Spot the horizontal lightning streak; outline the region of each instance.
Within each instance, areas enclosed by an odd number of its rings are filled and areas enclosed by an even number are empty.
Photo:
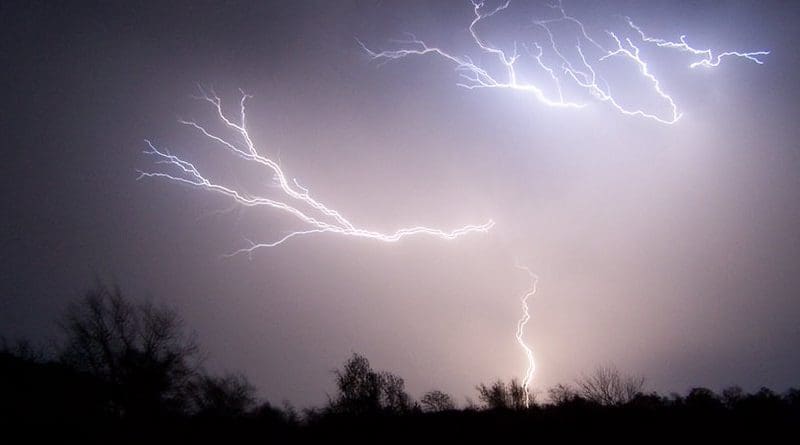
[[[162,178],[200,188],[229,197],[237,204],[248,207],[264,207],[273,208],[292,215],[312,228],[292,232],[274,241],[268,242],[250,242],[249,246],[237,250],[227,256],[245,253],[252,255],[255,250],[265,247],[275,247],[297,236],[324,233],[331,233],[392,243],[407,237],[421,235],[450,240],[472,233],[489,231],[495,224],[492,220],[480,225],[468,225],[449,231],[422,226],[403,228],[391,233],[383,233],[357,227],[336,210],[330,208],[310,196],[309,191],[295,180],[289,181],[281,167],[274,161],[260,154],[246,129],[246,102],[251,96],[243,93],[239,103],[239,123],[235,122],[223,111],[221,99],[215,94],[201,89],[199,98],[211,104],[222,124],[237,136],[240,142],[235,142],[213,133],[204,126],[194,121],[180,120],[181,123],[194,129],[207,138],[246,161],[260,165],[273,175],[276,184],[284,196],[283,200],[253,195],[212,181],[202,174],[194,164],[158,147],[149,140],[145,141],[148,148],[145,153],[157,157],[156,163],[172,166],[175,172],[159,171],[150,172],[139,171],[139,178]],[[287,198],[297,201],[306,208],[288,203]]]
[[[548,94],[543,86],[520,80],[522,76],[516,68],[520,55],[515,42],[513,51],[509,53],[483,40],[477,31],[477,26],[481,21],[507,9],[511,0],[487,11],[485,0],[472,0],[474,16],[468,29],[473,42],[482,53],[492,56],[500,63],[502,76],[494,74],[487,68],[476,63],[469,56],[456,56],[411,35],[411,39],[397,42],[404,46],[395,50],[374,51],[357,38],[358,43],[373,60],[392,61],[415,55],[435,55],[453,64],[462,79],[457,85],[467,89],[503,89],[529,93],[546,106],[560,108],[583,108],[588,104],[565,99],[562,79],[599,101],[609,105],[620,114],[648,119],[667,125],[675,124],[682,117],[674,100],[665,90],[640,54],[639,48],[629,39],[624,39],[625,43],[612,31],[605,31],[615,47],[608,49],[589,35],[583,23],[573,16],[567,14],[560,0],[549,7],[558,13],[558,17],[532,22],[536,26],[541,28],[549,41],[547,47],[560,62],[560,66],[549,65],[543,59],[543,48],[536,42],[531,43],[536,51],[528,49],[528,53],[552,82],[555,94]],[[661,102],[665,105],[666,111],[659,113],[623,105],[611,93],[607,82],[598,76],[593,65],[607,60],[613,57],[631,61]],[[690,47],[682,35],[680,43],[650,38],[628,18],[629,25],[639,33],[644,41],[663,47],[675,48],[705,57],[689,66],[717,66],[723,57],[742,57],[760,64],[764,63],[756,56],[768,55],[768,51],[743,53],[730,51],[714,55],[711,50],[700,50]],[[557,44],[550,25],[559,22],[565,22],[577,27],[577,42],[571,49],[580,60],[581,68],[576,68],[564,54]],[[601,55],[590,61],[581,45],[582,41],[590,43],[593,52]]]
[[[678,42],[668,41],[663,39],[650,37],[646,35],[640,27],[634,24],[630,17],[624,17],[631,28],[633,28],[640,35],[642,40],[649,43],[653,43],[660,47],[674,49],[704,57],[700,60],[692,63],[688,67],[693,68],[700,66],[705,67],[714,67],[719,66],[723,57],[735,57],[747,59],[759,65],[765,63],[756,56],[770,55],[770,51],[739,52],[737,51],[727,51],[719,53],[715,56],[711,49],[701,50],[690,46],[686,41],[686,35],[681,35]]]

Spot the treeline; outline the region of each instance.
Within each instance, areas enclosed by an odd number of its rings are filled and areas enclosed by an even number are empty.
[[[792,432],[800,419],[800,390],[794,388],[780,395],[764,387],[753,394],[734,386],[718,394],[707,388],[693,388],[685,395],[663,395],[645,391],[643,378],[626,375],[611,367],[602,367],[571,384],[558,385],[547,392],[547,400],[527,400],[519,381],[497,381],[476,386],[476,399],[460,404],[443,391],[430,390],[417,401],[407,393],[403,378],[392,373],[375,371],[365,357],[354,353],[333,375],[337,389],[324,406],[299,411],[287,404],[279,408],[257,398],[255,388],[241,374],[211,375],[204,368],[199,346],[174,310],[151,303],[135,303],[118,290],[100,285],[69,306],[60,323],[64,339],[51,353],[43,353],[24,343],[4,344],[0,353],[0,440],[18,437],[25,443],[48,441],[84,443],[193,443],[269,441],[288,442],[312,440],[363,442],[495,440],[510,437],[525,440],[548,438],[606,438],[640,440],[752,437],[759,440]]]

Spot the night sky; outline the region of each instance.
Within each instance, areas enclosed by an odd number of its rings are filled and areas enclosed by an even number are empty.
[[[790,2],[565,2],[564,6],[601,39],[604,29],[625,30],[624,14],[655,36],[676,39],[682,34],[699,47],[772,51],[763,65],[728,58],[716,69],[688,69],[689,56],[641,44],[644,57],[685,115],[674,126],[621,115],[598,101],[580,110],[548,108],[522,92],[460,89],[452,66],[435,57],[417,57],[381,64],[370,59],[354,37],[375,48],[388,48],[407,31],[463,55],[475,50],[467,32],[473,9],[467,1],[132,2],[8,1],[0,3],[0,142],[0,336],[27,339],[45,345],[58,339],[57,319],[67,304],[99,280],[119,284],[125,293],[174,305],[197,335],[213,371],[243,371],[271,402],[287,399],[303,407],[323,402],[334,386],[331,371],[355,351],[365,354],[375,367],[403,375],[413,396],[437,387],[463,400],[479,382],[523,376],[526,361],[513,336],[528,277],[513,266],[518,259],[541,277],[526,335],[538,362],[533,386],[538,393],[606,364],[646,376],[650,389],[681,392],[693,386],[784,389],[800,383],[800,97],[797,80],[800,8]],[[200,164],[226,184],[270,183],[229,156],[222,156],[177,119],[208,119],[209,108],[192,98],[198,82],[211,87],[234,108],[241,88],[250,94],[248,125],[257,145],[316,196],[362,227],[389,232],[418,224],[450,229],[493,219],[498,224],[487,234],[474,234],[451,241],[417,236],[394,244],[327,234],[309,235],[248,256],[222,257],[252,239],[272,240],[303,225],[278,211],[232,208],[229,199],[159,179],[137,180],[137,171],[159,168],[143,152],[146,138]],[[512,9],[485,28],[493,40],[515,39],[520,23],[539,11],[535,6]]]

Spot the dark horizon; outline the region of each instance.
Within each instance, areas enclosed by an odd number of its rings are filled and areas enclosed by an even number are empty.
[[[689,69],[687,55],[641,44],[643,55],[684,114],[674,126],[623,115],[596,101],[581,110],[550,108],[517,91],[459,89],[453,66],[431,55],[387,62],[371,59],[356,39],[375,50],[390,49],[407,31],[460,55],[474,54],[467,30],[472,12],[469,2],[352,1],[336,2],[10,2],[0,5],[3,98],[0,206],[0,336],[46,344],[60,335],[53,322],[97,280],[118,285],[129,295],[175,306],[206,350],[211,371],[241,370],[269,401],[289,400],[298,406],[318,406],[333,389],[330,371],[357,350],[377,367],[400,374],[414,397],[436,387],[463,401],[477,383],[523,377],[527,362],[514,336],[528,277],[514,266],[519,261],[540,277],[525,336],[537,359],[532,388],[540,393],[607,364],[647,378],[648,388],[664,393],[739,385],[751,392],[765,386],[781,391],[800,384],[800,140],[797,77],[800,7],[780,2],[563,2],[600,39],[603,29],[626,30],[619,16],[629,16],[652,35],[722,50],[770,50],[762,65],[732,58],[712,69]],[[254,97],[248,102],[249,127],[257,146],[314,195],[366,229],[387,232],[418,225],[449,229],[494,220],[492,230],[455,239],[410,238],[391,244],[324,233],[300,237],[276,247],[225,259],[249,239],[272,240],[305,227],[279,211],[232,209],[230,200],[154,177],[137,180],[138,172],[159,168],[146,153],[146,139],[198,164],[219,182],[273,192],[269,180],[201,141],[178,119],[209,119],[209,109],[193,98],[198,83],[213,89],[234,113],[241,89]],[[486,38],[501,43],[543,10],[538,2],[511,1],[516,8],[485,25]],[[617,88],[628,102],[640,92]]]

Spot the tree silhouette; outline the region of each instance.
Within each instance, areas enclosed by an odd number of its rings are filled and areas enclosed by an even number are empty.
[[[525,409],[525,398],[524,389],[517,379],[512,379],[508,384],[498,379],[489,386],[483,383],[479,384],[476,388],[479,394],[479,399],[483,404],[484,408],[491,409]]]
[[[404,380],[398,376],[387,372],[377,372],[372,369],[367,358],[355,352],[351,358],[346,361],[342,370],[335,370],[338,392],[337,396],[330,404],[330,408],[336,412],[356,415],[381,411],[403,412],[410,410],[412,405],[410,396],[405,392]]]
[[[412,407],[411,397],[406,393],[404,379],[394,374],[387,372],[381,372],[382,388],[382,407],[393,412],[408,412]]]
[[[448,394],[438,390],[433,390],[424,394],[420,401],[423,410],[427,412],[439,412],[453,410],[455,409],[455,404],[452,399],[452,397]]]
[[[613,406],[625,404],[630,401],[644,389],[644,378],[640,376],[624,375],[613,366],[600,366],[595,369],[593,373],[578,380],[577,382],[578,390],[578,394],[586,400],[605,406]]]
[[[195,412],[201,416],[210,417],[225,417],[229,418],[241,416],[250,411],[256,405],[255,389],[242,374],[229,374],[221,377],[201,375],[193,383],[191,393]]]
[[[548,389],[548,397],[551,404],[558,405],[562,405],[574,401],[580,397],[576,389],[567,384],[557,384],[557,385]]]
[[[441,441],[455,442],[496,441],[523,442],[534,430],[537,438],[592,440],[618,437],[621,430],[628,437],[648,438],[656,431],[677,438],[738,438],[746,431],[767,443],[794,431],[800,416],[800,391],[794,388],[781,396],[764,387],[751,395],[734,386],[718,395],[706,388],[693,388],[686,396],[639,392],[641,381],[605,367],[580,385],[558,385],[549,391],[551,403],[524,410],[522,385],[515,381],[478,385],[481,406],[456,410],[451,397],[440,391],[430,391],[421,398],[419,408],[406,393],[403,379],[391,373],[374,371],[365,357],[354,353],[336,373],[337,393],[326,408],[304,410],[302,419],[292,407],[277,408],[267,402],[255,403],[254,389],[243,375],[233,373],[216,378],[195,370],[181,389],[182,410],[174,411],[175,399],[162,389],[176,387],[142,385],[153,377],[125,355],[147,356],[145,345],[163,344],[143,334],[165,324],[142,321],[159,311],[165,321],[174,319],[151,306],[132,304],[116,291],[76,303],[69,313],[74,333],[64,350],[62,362],[49,361],[29,352],[32,347],[0,345],[0,432],[22,432],[34,442],[121,443],[244,443],[342,442],[353,443]],[[176,415],[142,419],[143,408]],[[148,391],[136,398],[129,393],[137,390]],[[186,338],[177,328],[172,338]],[[168,373],[156,381],[171,381]]]
[[[736,408],[739,403],[743,400],[745,396],[745,392],[741,387],[737,386],[730,386],[732,387],[725,388],[722,392],[722,400],[725,405],[729,408]]]
[[[86,372],[104,382],[109,390],[108,398],[109,408],[121,416],[141,417],[181,411],[185,406],[191,381],[199,364],[198,349],[193,337],[184,334],[182,321],[175,311],[165,307],[158,307],[149,302],[135,303],[126,298],[117,287],[111,289],[99,283],[81,299],[69,306],[61,325],[67,337],[60,354],[62,362],[77,370]]]
[[[695,387],[690,390],[688,394],[684,399],[684,404],[692,409],[703,410],[719,409],[724,406],[719,397],[710,389],[702,387]]]
[[[550,403],[526,410],[524,390],[517,379],[477,385],[479,406],[469,401],[464,409],[457,410],[452,398],[442,391],[428,391],[417,405],[406,392],[404,380],[396,374],[374,370],[364,356],[354,353],[335,373],[336,392],[326,407],[305,409],[301,416],[288,404],[282,410],[266,401],[257,402],[254,388],[242,374],[208,375],[200,366],[194,337],[185,334],[180,318],[171,309],[129,299],[116,288],[97,286],[69,307],[61,323],[66,338],[55,361],[24,341],[11,346],[0,338],[0,431],[36,434],[34,442],[63,441],[81,443],[188,443],[323,442],[374,443],[390,437],[392,442],[445,441],[525,441],[534,430],[537,438],[595,440],[600,433],[624,431],[632,437],[645,437],[655,431],[674,432],[676,438],[738,436],[740,431],[756,432],[761,442],[770,442],[764,432],[792,432],[800,418],[800,390],[791,389],[782,396],[764,387],[752,394],[733,386],[718,394],[707,388],[692,388],[686,396],[642,392],[644,379],[624,374],[612,367],[601,367],[571,385],[557,385],[548,391]]]

